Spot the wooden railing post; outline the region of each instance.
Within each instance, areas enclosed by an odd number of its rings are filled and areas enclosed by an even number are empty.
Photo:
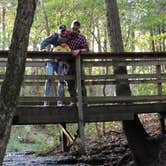
[[[156,67],[156,71],[157,77],[158,78],[157,85],[158,95],[161,96],[162,96],[162,88],[161,73],[161,65],[157,65]],[[165,133],[165,114],[163,113],[159,113],[160,127],[160,132],[163,136]]]
[[[161,74],[161,65],[157,65],[156,67],[156,71],[157,77],[159,80],[157,82],[158,95],[160,95],[161,97],[162,93],[162,87]]]
[[[85,152],[85,141],[84,128],[84,124],[83,109],[83,105],[82,92],[81,77],[81,59],[79,54],[76,58],[76,81],[78,93],[77,95],[77,99],[78,115],[78,121],[79,119],[78,125],[79,129],[80,145],[80,152],[83,153]]]

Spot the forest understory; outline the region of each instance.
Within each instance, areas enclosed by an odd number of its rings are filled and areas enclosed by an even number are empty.
[[[86,138],[86,147],[87,147],[86,151],[87,151],[86,155],[78,156],[78,153],[75,146],[71,148],[70,152],[66,153],[62,153],[56,151],[58,150],[51,151],[46,155],[71,155],[76,157],[79,164],[80,163],[86,163],[92,165],[98,165],[119,166],[131,166],[133,165],[133,161],[131,152],[128,145],[127,141],[122,129],[122,127],[120,124],[113,128],[109,131],[108,131],[103,135],[101,135],[100,139],[93,141],[90,139]],[[158,116],[157,114],[141,114],[140,118],[147,132],[152,136],[156,137],[159,135],[160,131],[159,125]]]

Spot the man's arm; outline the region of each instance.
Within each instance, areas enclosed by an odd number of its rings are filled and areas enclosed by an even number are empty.
[[[86,36],[83,36],[81,44],[81,48],[80,51],[89,51],[89,48],[88,43],[85,37]]]
[[[46,48],[49,44],[51,44],[55,46],[57,45],[58,41],[58,34],[54,33],[54,34],[48,37],[41,42],[41,45],[40,50],[42,50]]]
[[[74,56],[76,56],[80,54],[82,52],[84,52],[89,51],[89,47],[86,39],[85,36],[82,36],[81,45],[80,49],[73,50],[73,52],[72,52]]]

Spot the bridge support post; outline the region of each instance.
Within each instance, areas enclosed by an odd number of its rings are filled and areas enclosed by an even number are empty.
[[[67,137],[63,130],[66,130],[66,123],[61,123],[61,130],[63,127],[62,134],[62,151],[65,152],[67,151]]]
[[[67,135],[65,134],[66,128],[66,123],[62,123],[59,125],[62,131],[61,134],[61,143],[62,151],[65,152],[68,150],[67,144],[68,142]],[[56,94],[57,90],[57,85],[56,87],[55,82],[53,78],[50,79],[51,85],[51,92],[50,96],[57,96],[57,92]]]
[[[81,154],[85,153],[85,141],[84,128],[84,124],[83,109],[83,105],[82,90],[81,79],[82,81],[81,74],[81,58],[79,54],[76,58],[76,80],[78,92],[77,99],[78,115],[79,122],[78,123],[78,128],[80,129],[78,129],[80,141],[80,145],[79,149],[80,147],[79,151]]]
[[[161,135],[165,135],[166,134],[165,125],[165,114],[163,113],[159,113],[160,127],[160,131]]]
[[[156,68],[156,72],[158,80],[157,85],[158,95],[161,96],[162,96],[162,88],[161,73],[161,65],[157,65]],[[163,113],[159,113],[160,127],[160,131],[161,135],[165,135],[166,134],[165,127],[165,114]]]

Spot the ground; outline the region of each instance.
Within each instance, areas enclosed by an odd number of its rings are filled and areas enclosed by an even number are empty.
[[[89,139],[86,140],[87,154],[78,158],[79,161],[82,162],[89,164],[95,165],[99,165],[118,166],[128,166],[133,165],[133,162],[131,153],[125,136],[122,130],[122,128],[120,124],[119,127],[115,129],[108,131],[100,140],[96,141],[92,141]],[[159,126],[158,115],[156,114],[144,114],[140,116],[142,122],[147,131],[151,136],[155,136],[159,135]],[[69,152],[73,155],[77,155],[76,151],[74,150],[71,152]]]

